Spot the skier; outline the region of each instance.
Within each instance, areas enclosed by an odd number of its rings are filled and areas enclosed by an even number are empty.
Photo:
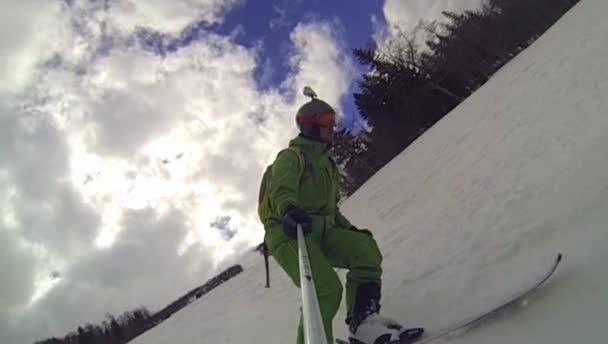
[[[330,105],[319,99],[310,87],[305,87],[304,94],[311,97],[311,101],[301,106],[296,115],[296,121],[300,134],[290,141],[289,148],[280,151],[270,168],[267,215],[261,216],[265,229],[265,243],[273,257],[299,288],[299,267],[297,237],[297,224],[301,225],[304,232],[322,319],[329,344],[333,343],[332,321],[340,306],[343,288],[333,267],[348,269],[346,287],[347,322],[351,342],[367,344],[390,343],[410,343],[422,335],[424,329],[405,329],[394,321],[379,315],[381,294],[382,256],[370,230],[356,228],[340,211],[337,204],[339,199],[339,174],[330,149],[334,137],[336,122],[336,113]],[[298,344],[304,343],[302,323],[300,318],[297,339]]]

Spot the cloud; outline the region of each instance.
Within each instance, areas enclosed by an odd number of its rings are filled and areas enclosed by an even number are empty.
[[[66,177],[69,172],[69,147],[66,139],[56,127],[49,117],[35,111],[24,111],[16,106],[0,108],[2,128],[2,147],[0,151],[3,157],[0,167],[4,173],[4,183],[11,192],[11,197],[7,200],[8,206],[2,209],[10,209],[10,216],[15,219],[13,226],[20,229],[22,234],[31,241],[44,241],[47,249],[59,255],[76,255],[82,244],[91,240],[97,223],[94,210],[82,202],[81,197]]]
[[[0,285],[0,343],[19,343],[32,334],[32,329],[19,329],[21,316],[30,304],[53,281],[52,273],[61,270],[71,261],[89,251],[93,245],[95,230],[99,223],[97,213],[82,201],[82,197],[69,181],[68,144],[49,118],[35,111],[29,111],[20,106],[8,105],[10,98],[4,98],[0,109],[1,144],[0,151],[0,206],[2,210],[0,217],[0,272],[5,282]]]
[[[258,83],[260,87],[265,88],[272,86],[271,82],[274,77],[276,73],[276,69],[272,64],[272,62],[270,58],[266,58],[259,72]]]
[[[432,21],[442,19],[442,11],[460,11],[478,8],[483,0],[413,0],[409,1],[395,0],[385,0],[383,10],[384,16],[388,26],[389,31],[397,27],[401,28],[404,32],[411,32],[420,20]]]
[[[205,0],[197,1],[181,0],[168,2],[161,0],[131,0],[115,2],[101,1],[50,1],[24,0],[3,4],[11,9],[0,13],[0,37],[2,42],[0,52],[4,59],[4,68],[0,68],[0,92],[16,92],[22,89],[31,79],[38,65],[52,58],[54,54],[61,53],[62,57],[70,62],[85,57],[90,57],[106,44],[110,44],[109,37],[124,38],[143,28],[154,30],[169,35],[177,35],[191,25],[207,26],[222,22],[225,15],[234,7],[239,5],[243,0]],[[72,35],[73,31],[77,31],[80,35]]]
[[[202,22],[208,25],[221,22],[226,13],[240,3],[240,0],[202,0],[198,1],[182,0],[168,2],[163,0],[132,0],[113,3],[111,2],[107,11],[107,15],[122,32],[131,32],[140,27],[146,27],[153,30],[165,32],[171,34],[179,33],[194,22]]]
[[[0,295],[0,307],[3,309],[11,309],[28,302],[34,291],[35,272],[37,261],[35,255],[17,233],[11,232],[3,228],[0,232],[0,273],[3,279],[2,287]]]
[[[4,5],[10,8],[0,11],[0,51],[3,61],[0,70],[0,92],[16,92],[22,89],[30,79],[37,64],[42,60],[49,58],[57,45],[51,37],[61,36],[61,21],[57,21],[61,7],[59,2],[41,2],[33,0],[23,0]]]
[[[358,75],[354,64],[346,48],[337,34],[341,28],[334,23],[311,23],[301,23],[296,26],[290,36],[294,46],[294,50],[290,56],[289,63],[295,73],[285,81],[284,85],[298,91],[298,103],[306,102],[306,97],[300,94],[304,86],[311,86],[321,98],[332,104],[340,104],[342,96],[346,94],[353,81]]]
[[[269,23],[269,28],[274,30],[277,29],[283,29],[291,25],[291,20],[287,18],[289,18],[291,13],[295,11],[301,4],[303,0],[284,0],[279,4],[273,6],[274,15],[273,19]]]
[[[168,41],[182,40],[182,32],[202,22],[217,22],[237,1],[175,2],[54,2],[42,12],[33,2],[21,2],[15,13],[17,18],[33,18],[12,23],[21,30],[0,47],[12,62],[0,68],[0,74],[7,77],[0,91],[0,203],[4,211],[0,219],[0,272],[12,282],[0,285],[0,342],[29,342],[53,335],[62,336],[84,321],[98,322],[106,312],[117,314],[137,306],[161,307],[208,278],[221,268],[238,260],[238,254],[260,242],[263,232],[255,213],[259,180],[263,169],[296,132],[293,117],[299,105],[306,100],[300,93],[303,85],[311,85],[322,98],[338,107],[357,74],[341,37],[339,23],[313,22],[299,23],[290,35],[289,76],[279,85],[259,85],[254,76],[261,66],[271,71],[257,49],[238,45],[232,36],[222,36],[199,27],[197,37],[158,54],[141,39],[141,27]]]

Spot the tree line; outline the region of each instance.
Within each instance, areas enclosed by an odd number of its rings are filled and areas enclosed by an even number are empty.
[[[110,314],[106,314],[106,319],[100,324],[88,324],[78,327],[76,331],[71,332],[63,338],[58,338],[54,337],[35,342],[38,344],[118,344],[125,343],[148,329],[149,319],[153,316],[144,306],[131,311],[125,312],[117,318]]]
[[[367,69],[358,82],[358,90],[353,96],[359,112],[373,130],[356,135],[346,131],[337,134],[334,149],[336,161],[343,171],[343,194],[350,195],[377,171],[402,151],[418,137],[480,87],[498,70],[520,52],[529,46],[574,5],[580,0],[486,0],[481,8],[460,13],[443,12],[444,20],[439,22],[420,22],[413,32],[395,34],[381,46],[371,42],[367,47],[354,49],[354,57]]]
[[[58,338],[54,337],[35,342],[35,344],[124,344],[159,324],[189,304],[243,271],[242,265],[233,265],[208,281],[204,284],[191,290],[161,310],[153,314],[148,311],[145,307],[140,307],[132,311],[128,311],[124,313],[117,318],[110,314],[106,315],[106,319],[100,324],[93,325],[89,323],[83,326],[79,326],[76,331],[71,332],[62,338]]]

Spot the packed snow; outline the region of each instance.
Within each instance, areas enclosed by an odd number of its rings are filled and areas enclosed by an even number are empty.
[[[608,3],[604,0],[583,0],[536,42],[497,73],[491,80],[380,171],[342,206],[344,213],[359,227],[372,229],[384,254],[383,314],[398,319],[407,325],[426,327],[433,332],[482,310],[516,291],[545,270],[558,252],[564,253],[564,260],[552,279],[517,305],[486,320],[481,324],[442,339],[436,343],[509,343],[608,343],[608,23],[605,19]],[[241,259],[245,271],[133,341],[137,344],[264,343],[294,343],[299,315],[300,293],[277,264],[270,258],[271,288],[265,288],[263,257],[251,251]],[[335,335],[346,337],[344,304],[334,321]]]

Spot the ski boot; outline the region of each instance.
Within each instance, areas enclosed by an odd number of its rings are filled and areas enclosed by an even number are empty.
[[[352,314],[347,317],[346,322],[349,326],[349,340],[351,344],[410,344],[421,338],[424,333],[424,329],[420,328],[405,328],[397,322],[391,319],[384,317],[379,314],[380,308],[380,285],[376,283],[366,283],[357,288],[355,305]]]
[[[357,327],[354,332],[350,332],[349,340],[351,344],[410,344],[421,338],[424,333],[424,329],[420,328],[413,328],[407,329],[395,321],[391,319],[382,316],[376,313],[372,313],[365,318]]]

